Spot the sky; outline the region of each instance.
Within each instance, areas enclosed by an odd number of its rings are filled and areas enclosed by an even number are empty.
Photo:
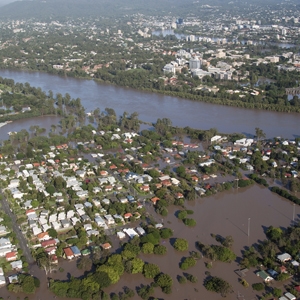
[[[0,6],[2,6],[15,1],[17,0],[0,0]]]

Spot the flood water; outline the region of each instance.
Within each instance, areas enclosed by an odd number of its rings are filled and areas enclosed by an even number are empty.
[[[255,127],[261,127],[268,137],[281,136],[287,138],[293,138],[299,135],[300,122],[299,114],[252,110],[221,106],[139,91],[98,83],[92,80],[86,80],[60,77],[43,73],[34,73],[14,71],[0,70],[0,76],[14,79],[17,82],[29,82],[32,86],[39,87],[46,91],[51,90],[55,93],[68,93],[75,98],[80,97],[87,112],[98,107],[102,110],[108,107],[113,107],[118,115],[126,111],[130,113],[137,111],[141,120],[154,123],[158,118],[170,118],[174,125],[182,127],[187,126],[202,129],[216,128],[221,132],[227,133],[238,132],[249,134],[255,134]],[[195,210],[193,218],[197,220],[197,225],[193,228],[188,228],[174,216],[179,207],[170,207],[168,216],[163,219],[165,226],[174,229],[174,237],[181,237],[189,240],[189,251],[195,250],[195,241],[199,240],[207,244],[216,243],[210,233],[219,234],[223,236],[232,235],[234,242],[233,250],[239,258],[245,246],[255,243],[265,238],[264,229],[270,225],[285,227],[290,226],[293,215],[293,205],[277,195],[271,193],[268,189],[256,185],[245,189],[238,189],[205,198],[199,199],[192,203],[187,203],[187,208]],[[177,253],[168,241],[163,244],[169,249],[166,256],[145,255],[141,257],[146,261],[158,264],[163,272],[170,274],[174,278],[173,292],[170,296],[163,294],[159,289],[155,289],[155,296],[164,299],[196,299],[209,299],[216,300],[222,298],[217,294],[207,292],[203,286],[206,270],[225,279],[233,286],[234,293],[226,298],[231,299],[237,299],[238,292],[243,295],[249,300],[256,297],[251,288],[244,289],[238,281],[238,276],[233,272],[239,268],[237,261],[230,264],[220,263],[214,263],[212,269],[208,270],[205,266],[205,259],[199,260],[196,266],[185,272],[198,276],[198,283],[181,285],[177,282],[176,275],[182,275],[179,265],[180,260],[189,253]],[[36,266],[33,267],[33,274],[41,279],[41,286],[33,296],[28,297],[33,300],[43,299],[53,299],[54,295],[47,289],[47,277],[65,280],[68,279],[68,273],[75,277],[83,274],[76,268],[76,262],[63,261],[61,265],[65,271],[47,275]],[[7,132],[28,129],[32,125],[38,125],[49,130],[50,126],[59,122],[59,117],[49,116],[13,122],[0,128],[0,140],[8,137]],[[124,274],[119,282],[105,291],[109,293],[122,291],[124,285],[134,289],[141,284],[149,284],[151,280],[145,279],[141,274],[133,275]],[[23,299],[25,295],[9,294],[5,287],[0,289],[0,296],[6,299]],[[250,283],[261,282],[251,269],[245,279]],[[162,221],[150,205],[149,209],[160,223]],[[300,211],[296,206],[296,216]]]
[[[205,198],[198,199],[194,202],[188,203],[186,207],[194,211],[193,218],[197,221],[197,225],[193,228],[186,227],[181,221],[176,218],[175,214],[180,208],[174,206],[170,208],[168,216],[163,218],[154,213],[152,206],[147,206],[149,211],[159,222],[163,221],[164,225],[174,230],[174,237],[187,239],[189,243],[189,251],[196,250],[195,242],[200,241],[205,244],[218,244],[211,236],[211,233],[218,234],[224,237],[230,235],[234,238],[233,250],[238,257],[237,261],[229,264],[218,262],[213,263],[213,267],[208,270],[205,266],[206,259],[199,259],[198,264],[185,272],[198,276],[198,283],[194,284],[190,283],[183,285],[179,284],[176,278],[183,273],[179,266],[182,257],[189,255],[188,251],[181,253],[175,251],[169,241],[161,242],[169,249],[165,256],[151,255],[140,255],[145,261],[159,265],[161,271],[172,276],[174,282],[172,295],[167,295],[162,293],[159,288],[155,289],[155,297],[162,299],[190,300],[207,299],[216,300],[221,299],[220,295],[206,291],[203,285],[203,281],[206,276],[204,272],[208,271],[213,275],[218,276],[226,280],[232,285],[234,293],[229,295],[226,299],[237,299],[238,293],[244,295],[247,300],[254,299],[255,295],[250,286],[247,290],[238,281],[238,277],[234,271],[239,269],[238,261],[241,256],[241,251],[246,247],[265,239],[264,231],[268,226],[281,227],[287,228],[292,223],[294,207],[292,203],[272,193],[266,188],[256,185],[243,189],[234,189],[230,191]],[[140,274],[132,275],[124,274],[119,282],[106,290],[107,293],[116,293],[121,292],[124,285],[134,289],[141,284],[150,284],[151,280],[145,278]],[[47,288],[46,274],[35,266],[32,273],[41,279],[42,284],[35,295],[28,298],[35,300],[53,299],[54,295]],[[69,262],[61,260],[60,266],[66,271],[48,274],[48,277],[67,281],[69,272],[72,276],[81,276],[82,272],[77,269],[76,262]],[[250,269],[245,278],[250,285],[262,281],[254,273],[255,269]],[[6,299],[10,295],[10,299],[16,300],[18,295],[9,294],[5,287],[0,289],[0,295]],[[296,221],[299,219],[300,208],[296,205],[295,210]],[[275,287],[284,288],[280,284]],[[139,299],[138,295],[133,299]],[[115,247],[119,244],[114,242]]]
[[[74,98],[80,97],[83,105],[88,112],[99,107],[102,111],[107,107],[112,108],[116,111],[117,115],[121,115],[125,111],[131,113],[135,111],[139,113],[139,118],[144,121],[149,122],[155,122],[159,118],[170,118],[175,126],[184,127],[188,126],[193,128],[204,129],[216,128],[223,133],[230,133],[237,132],[249,135],[255,134],[255,127],[261,128],[266,134],[268,138],[279,136],[287,138],[294,138],[299,135],[300,116],[296,113],[283,113],[250,109],[246,109],[231,107],[199,102],[147,92],[141,91],[99,83],[93,80],[71,78],[65,77],[61,77],[44,73],[6,70],[0,70],[0,76],[13,79],[15,82],[28,83],[33,86],[38,87],[45,91],[53,90],[54,94],[59,93],[63,94],[68,93]],[[0,135],[9,131],[7,125],[0,129]],[[44,127],[42,120],[38,119],[35,124]],[[26,127],[23,119],[21,124]]]
[[[268,189],[256,185],[245,189],[237,189],[214,196],[199,199],[186,207],[195,211],[191,217],[197,221],[197,225],[193,228],[186,227],[181,221],[176,218],[175,213],[179,208],[174,206],[169,211],[168,216],[163,219],[165,226],[174,229],[174,237],[184,238],[189,241],[189,251],[196,250],[195,242],[200,241],[205,244],[218,244],[211,236],[211,233],[218,234],[224,237],[230,235],[234,238],[233,250],[239,259],[244,248],[265,239],[264,230],[271,225],[277,227],[286,227],[292,224],[293,212],[293,205],[277,195],[271,193]],[[221,298],[221,295],[209,292],[203,287],[203,281],[206,277],[205,272],[208,271],[214,276],[218,276],[228,281],[233,287],[234,293],[228,296],[227,299],[237,299],[238,292],[246,297],[244,299],[254,299],[255,295],[250,286],[247,290],[238,281],[238,277],[234,271],[240,269],[237,262],[228,263],[214,262],[212,269],[208,270],[205,266],[206,259],[202,259],[198,261],[197,265],[185,271],[198,277],[198,283],[194,284],[190,283],[183,285],[179,284],[176,277],[184,272],[178,267],[182,258],[189,255],[188,251],[181,253],[174,250],[169,241],[167,241],[163,243],[168,249],[167,254],[163,256],[151,255],[143,255],[141,256],[145,261],[159,265],[162,272],[172,275],[174,284],[172,295],[163,294],[158,288],[155,291],[155,296],[164,299],[187,299],[191,300],[206,299],[216,300]],[[117,292],[121,291],[123,286],[128,286],[133,289],[139,284],[150,284],[151,280],[143,278],[143,275],[123,275],[122,280],[118,283],[106,291],[109,292]],[[255,269],[251,269],[247,274],[245,279],[250,284],[262,281],[254,274]],[[299,207],[295,207],[295,217],[300,213]],[[156,215],[159,222],[161,221],[160,217]],[[248,223],[249,225],[249,238],[248,235]]]

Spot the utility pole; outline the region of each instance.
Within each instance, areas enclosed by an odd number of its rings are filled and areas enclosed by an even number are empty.
[[[248,218],[248,238],[250,235],[250,218]]]
[[[295,220],[295,202],[293,205],[293,224]]]

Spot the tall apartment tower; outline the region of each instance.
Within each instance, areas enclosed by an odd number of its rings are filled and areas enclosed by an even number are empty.
[[[199,69],[201,68],[201,61],[197,58],[192,58],[194,59],[190,59],[189,64],[190,70]]]

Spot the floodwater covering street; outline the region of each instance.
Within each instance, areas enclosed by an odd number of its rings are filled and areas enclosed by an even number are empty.
[[[294,204],[273,193],[266,188],[256,185],[242,189],[236,189],[212,196],[198,199],[196,201],[187,203],[187,207],[195,212],[191,217],[197,221],[197,225],[192,228],[186,227],[181,221],[176,218],[175,214],[179,207],[173,206],[169,209],[169,215],[162,220],[154,213],[152,206],[147,206],[148,211],[157,217],[157,221],[163,221],[164,225],[174,230],[174,237],[189,239],[189,251],[196,250],[195,242],[200,241],[205,244],[217,244],[210,234],[218,234],[224,237],[230,235],[234,238],[233,250],[237,256],[237,261],[230,263],[215,262],[210,270],[205,267],[205,259],[199,259],[198,264],[185,272],[198,276],[198,283],[179,284],[176,278],[183,273],[179,266],[181,259],[189,255],[188,251],[181,253],[175,251],[169,241],[162,242],[169,249],[165,256],[151,255],[142,255],[141,258],[148,262],[154,263],[160,266],[161,271],[171,275],[174,283],[172,295],[163,294],[157,287],[154,296],[163,299],[190,300],[207,299],[216,300],[222,297],[218,294],[206,291],[203,285],[203,281],[206,276],[205,272],[209,271],[212,275],[216,275],[227,280],[233,287],[234,293],[229,295],[226,299],[237,299],[238,292],[248,300],[254,299],[255,295],[251,288],[245,289],[238,281],[238,275],[234,272],[239,269],[238,262],[244,249],[249,246],[265,239],[264,230],[271,225],[275,227],[286,227],[292,224]],[[35,295],[28,297],[33,300],[42,299],[53,299],[54,295],[47,289],[47,277],[63,280],[67,280],[71,275],[76,277],[83,275],[81,271],[77,269],[75,261],[70,262],[61,260],[59,265],[65,271],[53,273],[47,275],[36,266],[31,269],[33,275],[39,277],[42,283]],[[105,290],[109,293],[122,291],[124,285],[134,289],[141,284],[148,284],[152,281],[144,278],[142,274],[130,275],[125,273],[119,282]],[[245,278],[249,284],[262,281],[254,273],[254,269],[250,269]],[[0,289],[0,295],[6,299],[9,295],[11,300],[16,300],[19,295],[8,293],[5,287]],[[295,222],[299,219],[300,208],[295,206]],[[283,283],[275,283],[277,288]],[[118,246],[118,242],[114,242],[114,247]],[[248,229],[250,234],[248,237]]]

